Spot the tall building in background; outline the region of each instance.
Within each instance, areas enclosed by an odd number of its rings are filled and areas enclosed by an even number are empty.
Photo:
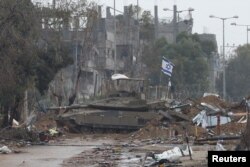
[[[171,21],[169,22],[164,21],[158,18],[158,6],[155,6],[154,8],[155,12],[154,20],[155,18],[155,37],[158,39],[164,37],[170,43],[174,43],[176,40],[177,35],[182,32],[186,32],[189,34],[193,33],[192,32],[193,24],[193,19],[191,13],[191,11],[188,11],[188,14],[186,18],[181,18],[177,10],[177,6],[175,5],[174,4],[173,11],[173,17]]]

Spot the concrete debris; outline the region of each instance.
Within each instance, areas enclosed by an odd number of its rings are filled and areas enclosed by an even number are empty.
[[[216,145],[216,151],[225,151],[227,150],[223,147],[222,142],[223,141],[219,140]]]
[[[209,115],[213,115],[218,114],[222,112],[222,110],[215,106],[205,103],[201,103],[201,107],[202,106],[205,108]]]
[[[19,122],[14,119],[13,119],[12,123],[12,127],[18,127],[19,126]]]
[[[207,95],[196,101],[189,100],[189,102],[182,103],[172,100],[171,104],[165,105],[168,106],[166,110],[161,110],[157,113],[161,114],[158,118],[154,119],[149,122],[143,127],[137,131],[133,133],[130,137],[133,139],[137,139],[141,140],[152,139],[146,143],[178,143],[182,144],[185,142],[184,137],[185,132],[184,127],[186,127],[189,138],[194,140],[208,138],[212,136],[214,137],[222,135],[233,139],[233,136],[236,136],[238,141],[238,137],[246,127],[246,113],[244,105],[239,104],[237,108],[235,106],[237,105],[227,103],[222,99],[218,96],[212,95]]]
[[[5,154],[6,154],[13,152],[6,146],[4,146],[0,148],[0,153]]]
[[[221,97],[219,95],[215,93],[211,93],[205,92],[203,95],[203,97],[212,96],[214,96],[218,98]]]
[[[156,159],[154,160],[159,161],[165,159],[169,161],[170,162],[177,162],[181,159],[179,158],[183,156],[188,156],[189,154],[188,147],[187,145],[184,149],[179,147],[174,147],[173,149],[162,152],[164,153],[158,154],[153,154],[153,159]],[[190,147],[191,153],[191,154],[193,153],[192,149]]]
[[[231,119],[230,117],[222,116],[209,116],[207,115],[207,111],[204,110],[202,111],[194,117],[192,121],[193,121],[193,123],[204,128],[216,126],[217,124],[218,118],[220,121],[220,125],[229,123],[230,121],[231,123]]]
[[[237,123],[247,123],[247,117],[246,116],[242,116],[240,119],[240,120],[237,121]]]

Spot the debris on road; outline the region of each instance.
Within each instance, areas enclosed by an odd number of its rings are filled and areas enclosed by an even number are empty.
[[[0,153],[5,154],[6,154],[13,152],[6,146],[4,146],[0,148]]]

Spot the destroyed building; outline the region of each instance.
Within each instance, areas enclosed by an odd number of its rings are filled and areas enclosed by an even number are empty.
[[[191,13],[191,11],[189,11],[187,17],[185,18],[181,18],[177,10],[177,6],[175,4],[173,7],[173,18],[167,22],[163,20],[158,18],[158,6],[155,6],[154,9],[154,19],[155,31],[155,35],[156,39],[162,38],[163,37],[170,43],[174,43],[176,40],[177,35],[182,32],[186,32],[189,34],[193,33],[192,32],[193,24],[193,19]]]
[[[111,8],[107,7],[106,12],[106,16],[102,18],[102,9],[100,5],[96,11],[97,15],[96,17],[92,17],[86,22],[91,26],[87,27],[80,27],[79,19],[76,15],[73,19],[66,23],[64,21],[63,37],[64,41],[68,43],[72,48],[72,57],[74,60],[74,65],[66,68],[59,72],[55,79],[50,85],[49,94],[58,94],[66,99],[75,91],[77,91],[77,95],[76,100],[89,98],[93,96],[101,95],[105,93],[104,91],[108,89],[109,83],[108,79],[110,79],[112,74],[116,73],[123,73],[132,75],[131,72],[134,71],[134,63],[138,54],[139,38],[139,26],[138,21],[130,16],[126,5],[124,8],[124,13],[115,17],[111,13]],[[67,104],[65,100],[62,104]],[[113,25],[115,21],[117,25]],[[46,29],[46,25],[42,28]],[[53,96],[49,96],[51,97],[53,102]],[[76,77],[80,74],[79,78]]]
[[[81,27],[80,24],[79,17],[75,16],[71,18],[68,22],[64,22],[63,29],[63,38],[71,47],[71,55],[74,60],[74,64],[60,71],[50,85],[49,90],[49,101],[58,106],[58,96],[62,97],[62,105],[67,105],[68,103],[67,99],[76,91],[76,102],[96,96],[103,95],[110,90],[110,84],[109,80],[114,73],[122,73],[131,76],[138,76],[141,66],[139,65],[141,50],[140,52],[139,25],[138,20],[131,16],[128,6],[124,6],[124,11],[114,17],[113,8],[109,7],[104,9],[100,6],[93,11],[94,17],[89,18],[86,23],[90,27]],[[155,37],[158,38],[165,37],[169,43],[175,42],[176,35],[182,32],[192,33],[193,21],[190,11],[185,19],[181,18],[177,13],[177,8],[175,5],[173,19],[168,23],[162,22],[158,17],[158,7],[155,5],[155,14],[154,21]],[[103,17],[103,10],[106,10],[106,15]],[[44,25],[44,29],[46,29],[46,25]]]

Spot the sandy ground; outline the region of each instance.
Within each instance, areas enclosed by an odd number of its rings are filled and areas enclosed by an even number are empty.
[[[147,152],[152,152],[159,153],[180,145],[153,144],[144,142],[139,140],[133,141],[129,141],[124,137],[123,139],[120,134],[118,138],[115,134],[103,134],[101,135],[80,135],[56,141],[52,141],[47,145],[39,145],[23,147],[19,149],[20,153],[0,154],[1,167],[75,167],[111,167],[115,166],[124,167],[141,167],[145,156]],[[207,166],[206,158],[208,150],[211,150],[216,146],[205,145],[201,146],[191,146],[193,151],[192,160],[187,156],[180,159],[181,163],[175,165],[190,167],[198,167]],[[149,165],[154,160],[147,158],[144,165]]]
[[[109,144],[104,144],[96,146],[91,149],[84,151],[77,155],[68,159],[64,160],[63,167],[86,167],[84,166],[93,167],[136,167],[142,167],[143,161],[145,162],[145,167],[155,161],[149,157],[144,161],[147,152],[161,153],[164,151],[171,149],[177,146],[182,146],[179,144],[154,144],[138,140],[130,141],[125,138],[113,138],[114,140]],[[208,150],[212,150],[216,147],[213,145],[192,146],[193,153],[192,156],[192,161],[189,156],[181,157],[180,160],[181,163],[175,164],[175,165],[187,167],[200,167],[207,166],[207,162],[206,159]]]

